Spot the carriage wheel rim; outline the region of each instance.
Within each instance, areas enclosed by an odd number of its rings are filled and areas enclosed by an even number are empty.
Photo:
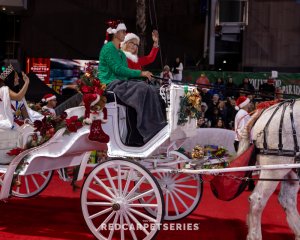
[[[99,164],[87,177],[83,185],[81,193],[81,205],[84,218],[93,235],[99,239],[112,239],[115,235],[119,236],[121,240],[129,237],[133,239],[142,239],[146,240],[151,239],[157,234],[164,216],[164,205],[163,196],[157,180],[153,177],[149,171],[139,164],[135,162],[124,160],[111,160]],[[150,205],[139,203],[138,199],[142,197],[148,197],[152,195],[156,197],[156,202]],[[159,214],[154,217],[144,211],[144,206],[150,206],[156,208]],[[136,226],[141,223],[140,229],[137,233],[136,229],[123,229],[124,226]],[[114,227],[108,231],[103,230],[103,227],[112,222]],[[150,228],[145,227],[144,220],[155,225]],[[132,184],[132,179],[138,179],[139,186]],[[116,225],[122,226],[118,232]],[[145,184],[146,190],[140,191]],[[112,171],[116,168],[115,175]],[[93,199],[97,196],[97,201]],[[148,187],[150,183],[151,188]]]
[[[164,220],[175,221],[186,217],[192,213],[198,206],[201,200],[202,195],[203,191],[203,182],[200,175],[191,175],[182,173],[174,174],[166,173],[164,169],[156,169],[151,172],[157,179],[163,192],[165,204],[165,215]],[[149,208],[145,208],[152,216],[156,216],[156,212]],[[186,189],[196,191],[191,194],[184,191]],[[189,198],[191,202],[186,203],[182,198]],[[179,206],[186,208],[180,211]],[[175,208],[172,212],[169,207]],[[140,200],[143,201],[143,199]]]
[[[28,198],[33,197],[39,194],[47,187],[50,182],[53,175],[53,171],[46,171],[44,172],[27,175],[20,175],[16,178],[18,182],[16,186],[13,186],[12,195],[16,197],[23,198]]]

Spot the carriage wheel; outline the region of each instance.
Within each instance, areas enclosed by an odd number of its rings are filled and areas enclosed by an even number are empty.
[[[83,185],[81,193],[81,204],[83,215],[88,226],[95,237],[99,239],[142,239],[146,240],[151,239],[157,234],[164,216],[164,202],[162,192],[157,181],[146,168],[135,162],[124,160],[109,160],[101,163],[90,172]],[[150,206],[157,214],[153,217],[144,209]],[[145,201],[145,203],[138,202],[142,197]]]
[[[165,215],[164,220],[168,220],[172,221],[177,220],[184,218],[193,212],[197,207],[201,199],[203,190],[203,183],[200,175],[191,175],[182,173],[178,173],[174,174],[165,172],[161,169],[156,169],[151,171],[158,181],[163,192],[165,204]],[[154,208],[148,207],[144,209],[152,215],[152,216],[156,216],[156,211]],[[139,200],[141,203],[145,203],[145,200],[143,198]],[[151,201],[147,201],[147,203],[151,203]]]
[[[41,193],[48,185],[53,175],[53,171],[45,171],[47,172],[35,173],[37,174],[23,175],[18,175],[12,188],[12,195],[16,197],[23,198],[29,198],[37,195]]]

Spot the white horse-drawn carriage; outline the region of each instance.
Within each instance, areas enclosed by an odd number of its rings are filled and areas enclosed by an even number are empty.
[[[53,170],[74,166],[80,166],[78,181],[83,178],[91,151],[108,149],[109,159],[98,164],[90,171],[83,185],[81,193],[81,205],[84,218],[89,228],[95,237],[99,239],[152,239],[160,229],[163,220],[177,220],[187,216],[195,209],[200,201],[202,193],[202,183],[201,174],[209,174],[230,171],[236,171],[240,169],[203,169],[197,170],[183,169],[184,165],[192,160],[177,151],[184,139],[189,138],[196,133],[196,119],[191,119],[183,126],[177,126],[180,96],[184,96],[184,86],[172,84],[169,86],[170,96],[170,104],[168,113],[168,125],[155,135],[151,140],[141,147],[132,147],[124,145],[122,141],[122,129],[123,123],[122,110],[123,106],[118,105],[116,101],[105,104],[108,111],[108,121],[103,126],[103,130],[111,137],[108,144],[101,143],[89,140],[90,126],[84,126],[75,133],[68,135],[63,135],[64,129],[59,130],[49,141],[40,146],[26,150],[15,157],[10,164],[1,166],[0,170],[2,174],[0,199],[6,199],[10,196],[29,197],[40,193],[47,185],[51,178]],[[84,116],[84,107],[76,107],[66,111],[69,116]],[[293,167],[280,165],[277,169],[297,167],[294,163]],[[261,168],[254,166],[244,170],[260,170]],[[189,86],[187,89],[191,90],[196,87]],[[265,170],[269,169],[265,166],[261,167]]]

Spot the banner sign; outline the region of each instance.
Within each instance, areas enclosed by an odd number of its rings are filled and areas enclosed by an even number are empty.
[[[190,71],[186,70],[188,71],[184,71],[184,78],[187,82],[194,83],[199,78],[201,74],[205,74],[211,83],[215,83],[218,78],[223,78],[224,82],[226,83],[229,76],[233,77],[233,82],[238,85],[242,83],[244,78],[249,78],[250,83],[252,83],[255,89],[258,90],[260,85],[266,81],[270,75],[271,77],[271,72],[262,72],[258,73],[248,72],[229,72],[207,71]],[[300,96],[300,73],[280,73],[279,71],[278,76],[275,80],[275,87],[281,89],[284,94],[288,94],[295,95],[295,97]]]
[[[27,58],[26,61],[26,73],[32,72],[36,74],[39,78],[47,84],[49,84],[50,72],[50,58]]]

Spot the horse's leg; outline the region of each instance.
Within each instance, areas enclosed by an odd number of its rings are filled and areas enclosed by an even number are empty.
[[[249,198],[250,206],[248,217],[248,231],[247,240],[262,240],[261,225],[261,218],[262,212],[265,207],[268,200],[272,194],[275,190],[279,182],[265,181],[259,181],[256,186]],[[259,155],[258,160],[260,165],[274,164],[283,162],[288,163],[291,159],[291,158],[272,156]],[[291,170],[287,169],[287,170],[262,170],[259,176],[261,178],[275,179],[279,179],[284,178],[284,176]]]
[[[261,217],[263,210],[264,209],[269,198],[275,190],[278,184],[278,182],[267,182],[259,181],[256,185],[254,190],[250,196],[249,199],[250,204],[250,208],[247,221],[248,227],[248,231],[247,240],[261,240],[262,238],[261,227]],[[260,175],[260,178],[269,178],[269,174],[267,174],[271,171],[262,171]]]
[[[297,181],[286,181],[281,183],[281,188],[280,193],[278,198],[280,203],[282,206],[286,213],[288,223],[293,232],[294,232],[296,240],[300,240],[300,217],[297,208],[297,198],[299,187],[299,182]],[[289,171],[291,172],[284,178],[289,179],[296,179],[298,178],[297,174],[293,171]]]

